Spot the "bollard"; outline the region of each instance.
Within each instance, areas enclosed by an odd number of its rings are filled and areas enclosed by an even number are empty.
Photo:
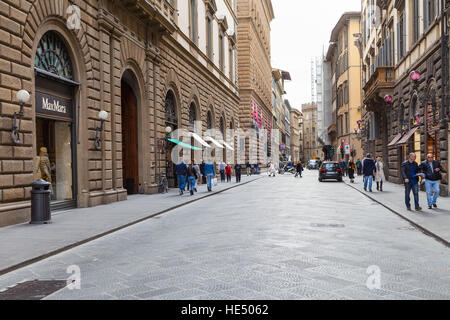
[[[51,184],[44,180],[40,179],[32,184],[31,199],[31,220],[30,224],[46,224],[51,223],[50,198],[51,191],[50,188]]]

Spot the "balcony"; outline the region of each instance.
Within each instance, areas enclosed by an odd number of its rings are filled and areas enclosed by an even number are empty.
[[[141,19],[146,20],[152,20],[161,26],[161,28],[166,30],[170,33],[174,32],[176,28],[176,10],[171,4],[169,0],[123,0],[123,4],[130,10],[137,14]]]
[[[364,92],[364,104],[369,105],[383,101],[384,95],[388,94],[392,95],[395,83],[395,76],[394,67],[377,67],[363,88]]]

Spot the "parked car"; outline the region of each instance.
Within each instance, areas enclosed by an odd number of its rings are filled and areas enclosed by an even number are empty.
[[[307,167],[310,170],[314,170],[319,169],[319,161],[317,160],[309,160]]]
[[[326,180],[332,179],[341,182],[343,181],[343,173],[338,162],[324,162],[319,170],[319,181],[322,182]]]

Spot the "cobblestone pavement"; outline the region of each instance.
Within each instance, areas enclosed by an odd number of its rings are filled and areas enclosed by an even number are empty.
[[[194,299],[245,299],[250,300],[271,299],[390,299],[450,299],[450,252],[447,247],[411,227],[408,223],[343,183],[318,183],[317,172],[307,172],[303,179],[296,179],[291,175],[266,178],[188,205],[160,216],[0,277],[0,290],[25,280],[40,279],[65,279],[70,275],[66,273],[68,265],[78,265],[81,271],[81,290],[62,289],[46,299]],[[381,288],[371,290],[366,286],[368,266],[377,266],[381,272]]]

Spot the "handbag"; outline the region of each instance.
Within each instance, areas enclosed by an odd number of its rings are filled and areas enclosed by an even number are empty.
[[[217,178],[213,178],[212,181],[213,186],[217,186],[218,184],[218,179]]]

